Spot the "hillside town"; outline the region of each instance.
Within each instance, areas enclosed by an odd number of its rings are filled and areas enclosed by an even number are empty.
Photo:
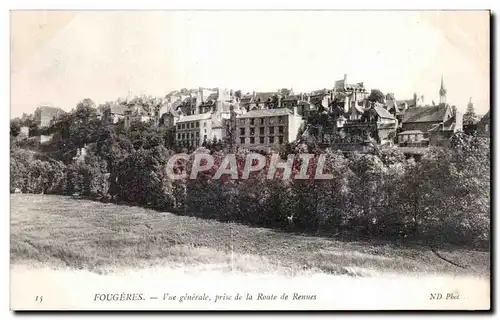
[[[212,142],[223,142],[249,149],[276,149],[285,144],[297,144],[301,142],[311,142],[323,146],[348,151],[352,150],[361,151],[375,145],[397,146],[406,156],[417,156],[430,146],[447,146],[449,139],[455,132],[462,131],[469,134],[490,135],[489,112],[482,117],[475,114],[472,97],[464,114],[447,101],[447,90],[442,76],[439,91],[439,101],[429,103],[414,92],[412,99],[397,99],[393,93],[384,94],[378,89],[370,90],[362,83],[350,83],[346,74],[343,79],[337,80],[332,88],[326,88],[304,93],[296,93],[291,89],[281,89],[274,92],[247,92],[223,88],[209,88],[185,89],[169,92],[164,98],[139,97],[122,99],[97,107],[96,117],[114,124],[122,123],[126,130],[135,122],[145,123],[169,133],[175,146],[191,150]],[[52,134],[41,134],[56,124],[66,112],[59,108],[41,106],[31,115],[23,115],[21,121],[20,136],[38,137],[41,144],[51,140]],[[31,127],[25,125],[31,121]]]

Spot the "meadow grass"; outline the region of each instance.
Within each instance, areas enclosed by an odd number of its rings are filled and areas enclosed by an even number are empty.
[[[490,252],[456,249],[440,250],[440,254],[466,268],[455,266],[439,258],[427,248],[416,246],[405,246],[388,243],[376,243],[364,241],[342,241],[338,239],[291,234],[273,230],[173,214],[132,206],[109,204],[60,196],[45,195],[11,194],[11,223],[10,246],[12,264],[48,265],[104,273],[123,267],[137,269],[154,266],[166,266],[175,268],[204,269],[243,272],[276,273],[291,275],[310,273],[322,273],[355,276],[374,276],[383,274],[470,275],[490,277]]]

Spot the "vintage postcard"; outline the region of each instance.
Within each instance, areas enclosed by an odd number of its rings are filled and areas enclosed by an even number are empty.
[[[10,99],[10,308],[15,311],[30,310],[490,310],[491,213],[490,11],[382,11],[286,10],[30,11],[10,11]]]

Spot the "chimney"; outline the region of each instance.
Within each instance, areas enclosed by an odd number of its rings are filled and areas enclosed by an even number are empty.
[[[347,83],[347,74],[344,74],[344,91],[346,89]]]
[[[346,95],[344,102],[344,112],[347,113],[349,112],[349,99]]]

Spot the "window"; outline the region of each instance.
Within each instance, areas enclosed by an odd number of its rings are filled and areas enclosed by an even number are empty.
[[[255,135],[255,128],[250,128],[250,135],[253,136]]]
[[[264,123],[264,118],[260,118],[260,124],[263,125]]]
[[[183,132],[182,134],[182,140],[186,139],[185,138],[185,134]]]
[[[180,130],[181,129],[181,125],[179,124],[177,124],[177,129]]]
[[[199,128],[199,122],[196,122],[196,128]]]
[[[240,135],[243,136],[245,135],[245,128],[240,128]]]
[[[285,117],[284,116],[280,116],[279,119],[279,123],[284,123]]]
[[[259,139],[261,144],[264,144],[264,138],[262,135]]]
[[[208,130],[204,129],[204,133],[208,132],[206,131]]]
[[[181,136],[181,134],[179,133],[177,133],[177,139],[180,140]]]
[[[245,144],[245,138],[240,138],[240,144]]]
[[[254,144],[255,142],[255,138],[254,137],[250,137],[250,144]]]
[[[181,124],[181,129],[185,129],[185,124]]]
[[[264,127],[260,127],[259,133],[262,137],[264,134]]]
[[[204,127],[206,127],[207,123],[205,122],[203,123]]]
[[[279,134],[283,134],[284,132],[284,127],[283,126],[279,126]]]
[[[283,139],[284,141],[283,137],[284,136],[279,136],[279,144],[283,144]]]
[[[269,133],[272,134],[274,134],[274,127],[270,127],[269,129]]]
[[[245,125],[245,119],[240,119],[240,125]]]
[[[194,128],[195,126],[194,122],[191,123],[191,128]]]
[[[198,139],[200,135],[199,131],[198,133],[197,131],[195,135],[197,139]]]
[[[274,143],[274,138],[275,137],[271,136],[269,138],[269,143],[272,144]]]
[[[253,119],[250,119],[250,125],[254,125],[254,123],[255,119],[251,118]]]

